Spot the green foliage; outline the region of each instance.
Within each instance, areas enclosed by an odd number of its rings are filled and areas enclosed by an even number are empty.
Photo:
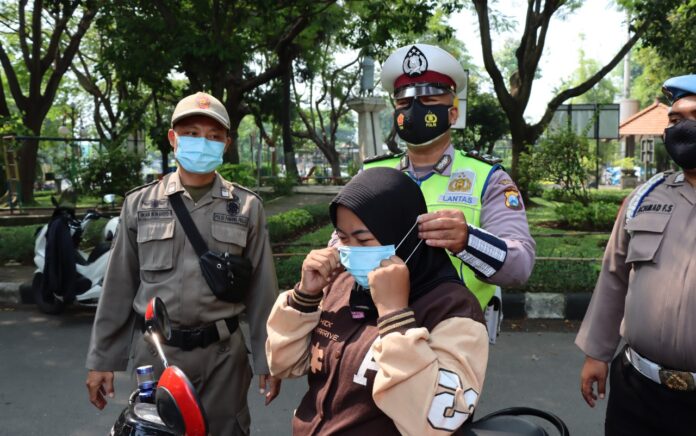
[[[594,201],[586,205],[579,202],[574,202],[557,206],[554,211],[559,225],[564,229],[575,230],[610,231],[613,227],[619,208],[618,204],[601,201]]]
[[[318,204],[314,205],[308,205],[297,209],[293,209],[276,215],[270,216],[267,221],[270,241],[274,242],[287,242],[289,239],[310,228],[317,225],[323,224],[329,219],[328,210],[328,205],[324,204]]]
[[[254,187],[256,184],[256,178],[253,166],[248,163],[233,164],[225,163],[217,168],[218,173],[227,180],[241,185],[248,188]]]
[[[312,249],[320,248],[326,246],[331,237],[334,227],[330,224],[322,227],[314,231],[303,235],[292,242],[296,244],[304,244],[301,246],[292,246],[280,247],[274,250],[277,253],[297,253],[294,256],[278,257],[275,260],[276,273],[278,278],[279,288],[283,290],[292,288],[296,282],[300,279],[302,263],[307,253]],[[325,213],[327,209],[327,205],[322,205]]]
[[[593,290],[596,283],[600,268],[599,262],[582,261],[572,260],[537,260],[531,275],[527,283],[523,287],[515,288],[505,289],[506,292],[558,292],[562,293],[585,292],[589,292]]]
[[[495,95],[481,90],[481,84],[482,80],[472,78],[469,83],[467,107],[467,114],[466,127],[463,131],[464,138],[463,143],[468,147],[484,153],[492,153],[493,147],[496,142],[509,133],[509,127],[508,120],[499,103]]]
[[[31,265],[33,261],[34,251],[35,232],[39,226],[32,225],[26,226],[0,227],[0,267],[9,261],[14,261],[19,262],[25,265]]]
[[[696,25],[696,0],[662,0],[658,2],[653,0],[619,0],[620,4],[628,9],[637,22],[646,22],[650,24],[642,38],[644,46],[653,47],[663,65],[655,70],[666,72],[671,76],[692,73],[696,68],[696,42],[693,37],[693,29]]]
[[[620,90],[616,82],[621,80],[623,65],[618,64],[611,73],[603,78],[589,90],[581,95],[572,99],[570,103],[589,103],[606,104],[614,102]],[[603,66],[597,60],[587,57],[584,49],[579,49],[578,67],[567,82],[564,87],[575,87],[585,82],[593,76]]]
[[[612,203],[620,205],[626,197],[632,190],[593,190],[588,191],[590,202],[599,202]],[[548,201],[557,202],[572,202],[573,198],[568,196],[568,195],[563,189],[549,189],[543,191],[542,198]]]
[[[298,183],[294,177],[272,177],[268,179],[269,183],[273,188],[274,193],[279,196],[283,196],[291,194],[293,187]]]
[[[656,98],[662,98],[661,88],[664,81],[673,76],[690,72],[683,70],[676,70],[669,67],[667,62],[658,54],[654,47],[643,46],[633,51],[631,59],[635,70],[632,74],[631,91],[631,97],[639,100],[640,107],[643,108],[653,104]]]
[[[79,173],[80,177],[80,188],[82,193],[96,194],[100,196],[107,194],[125,195],[129,190],[142,184],[141,170],[142,159],[139,155],[131,153],[121,148],[117,148],[110,150],[96,153],[86,161]]]
[[[540,141],[537,146],[520,156],[520,185],[527,186],[534,182],[549,181],[560,185],[568,197],[587,204],[588,200],[587,187],[587,171],[583,163],[587,161],[589,152],[587,139],[583,136],[578,135],[569,127],[553,131]]]

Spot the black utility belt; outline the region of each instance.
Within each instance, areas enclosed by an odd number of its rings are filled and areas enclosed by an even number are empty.
[[[167,345],[176,347],[185,351],[189,351],[198,348],[204,348],[220,341],[221,339],[216,323],[213,323],[197,328],[172,328],[170,340],[163,341]],[[236,331],[239,325],[238,317],[236,316],[222,320],[226,325],[230,335]],[[139,324],[141,331],[145,332],[144,324],[141,319]]]

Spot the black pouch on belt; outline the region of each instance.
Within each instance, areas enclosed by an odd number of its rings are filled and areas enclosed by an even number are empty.
[[[205,242],[196,227],[181,198],[180,193],[175,193],[169,197],[174,210],[188,238],[199,257],[199,262],[203,276],[214,295],[220,300],[237,303],[244,301],[249,287],[252,273],[252,264],[246,257],[233,255],[229,253],[220,253],[209,250]]]

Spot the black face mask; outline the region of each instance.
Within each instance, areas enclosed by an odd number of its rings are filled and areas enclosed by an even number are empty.
[[[453,106],[447,105],[424,105],[415,97],[407,108],[396,109],[394,113],[394,120],[397,133],[401,139],[414,146],[423,146],[428,145],[434,140],[446,132],[450,128],[449,117],[449,109]]]
[[[667,152],[677,165],[684,169],[688,170],[696,168],[696,120],[682,120],[664,130],[664,141]]]

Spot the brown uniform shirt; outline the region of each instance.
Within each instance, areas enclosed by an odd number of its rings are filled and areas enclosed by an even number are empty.
[[[308,390],[295,413],[292,433],[300,435],[318,434],[407,435],[450,434],[461,426],[474,410],[483,385],[488,355],[488,337],[479,304],[473,295],[457,283],[443,283],[411,304],[412,311],[391,314],[377,320],[353,320],[348,302],[353,280],[349,273],[343,272],[327,290],[320,310],[305,312],[295,309],[291,291],[278,297],[268,322],[267,353],[272,374],[284,378],[308,375]]]
[[[635,190],[625,202],[620,211],[605,252],[602,269],[588,310],[575,342],[587,356],[604,361],[611,361],[621,337],[640,354],[667,368],[696,372],[696,257],[693,252],[696,245],[695,217],[696,191],[684,178],[683,173],[668,173],[665,180],[646,193],[650,181]]]
[[[246,312],[250,327],[254,371],[258,374],[268,374],[264,348],[266,337],[265,323],[277,293],[277,281],[261,202],[252,192],[231,183],[217,175],[210,191],[197,202],[193,201],[182,185],[178,173],[171,173],[160,181],[141,188],[127,195],[123,205],[120,224],[105,276],[103,288],[94,322],[86,364],[88,369],[107,371],[126,370],[136,317],[143,317],[148,301],[156,295],[165,303],[174,328],[185,327],[197,327]],[[211,250],[245,256],[251,260],[254,271],[246,302],[237,304],[221,301],[214,296],[201,273],[198,257],[178,221],[168,198],[172,193],[182,192],[182,198],[197,228]]]

